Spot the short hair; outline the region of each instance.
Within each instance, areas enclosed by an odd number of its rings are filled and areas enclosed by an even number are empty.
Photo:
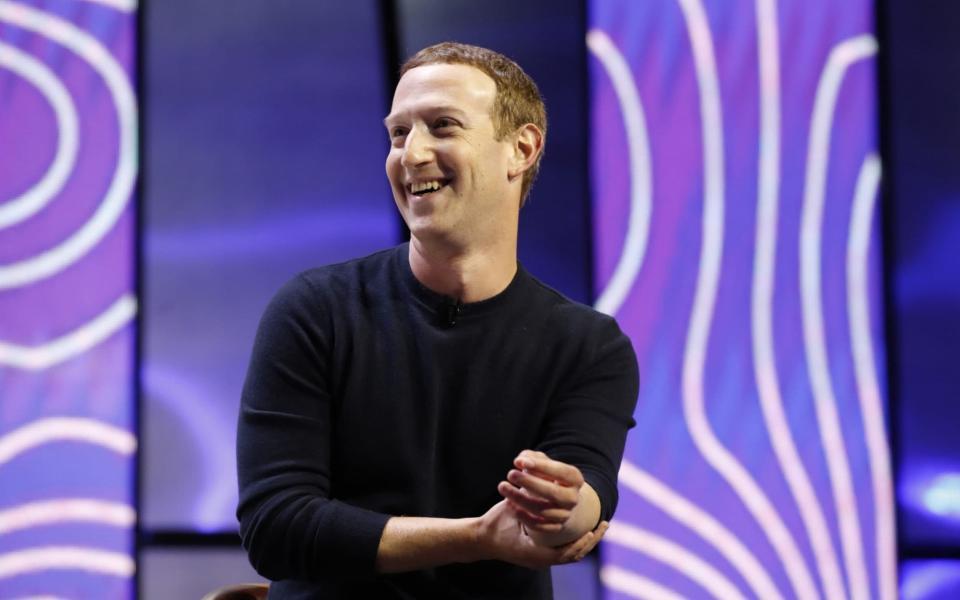
[[[400,77],[410,70],[422,66],[434,64],[461,64],[477,68],[489,76],[495,83],[497,91],[491,116],[495,127],[495,136],[498,141],[528,123],[534,124],[542,132],[544,145],[546,140],[547,124],[545,104],[535,83],[515,62],[500,53],[481,47],[454,42],[443,42],[422,49],[404,63],[400,70]],[[524,205],[538,172],[543,152],[543,148],[532,166],[524,173],[521,190],[520,207]]]

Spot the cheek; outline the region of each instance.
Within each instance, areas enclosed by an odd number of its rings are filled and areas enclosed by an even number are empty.
[[[397,174],[399,165],[399,158],[396,152],[395,153],[392,149],[388,154],[385,161],[385,171],[388,178],[392,183],[394,178]]]

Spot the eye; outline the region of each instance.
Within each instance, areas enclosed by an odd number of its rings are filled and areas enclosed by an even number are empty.
[[[399,127],[393,127],[390,131],[390,137],[393,138],[404,137],[407,133],[407,128],[398,126]]]
[[[442,117],[437,119],[434,123],[434,129],[444,129],[456,126],[458,124],[452,118]]]

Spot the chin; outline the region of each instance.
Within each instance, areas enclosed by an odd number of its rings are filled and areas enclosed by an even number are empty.
[[[452,233],[451,228],[429,217],[415,217],[406,221],[409,230],[412,236],[422,241],[438,241],[449,240]]]

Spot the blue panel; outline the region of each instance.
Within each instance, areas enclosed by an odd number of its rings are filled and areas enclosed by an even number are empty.
[[[590,15],[595,246],[598,308],[615,314],[637,349],[641,378],[636,428],[629,439],[620,479],[621,505],[605,541],[601,578],[611,598],[653,597],[670,591],[682,597],[896,597],[896,557],[890,460],[885,431],[885,375],[876,208],[880,169],[875,128],[875,43],[870,2],[703,0],[644,2],[593,0]]]
[[[135,14],[131,5],[119,1],[116,8],[72,0],[44,2],[0,2],[0,566],[0,593],[4,598],[41,597],[133,598],[134,467],[137,442],[134,433],[133,361],[135,336],[133,185],[136,175],[137,109],[133,86]]]
[[[954,600],[960,596],[960,560],[910,560],[904,562],[902,566],[900,597],[904,600]]]
[[[381,123],[385,105],[377,7],[373,0],[345,4],[313,3],[188,2],[180,0],[151,3],[146,9],[146,118],[144,326],[145,450],[144,523],[147,528],[220,530],[235,529],[234,431],[240,391],[256,325],[268,299],[282,283],[303,269],[359,256],[396,243],[399,229],[383,166],[388,144]]]
[[[886,1],[889,101],[888,118],[893,199],[889,230],[892,246],[892,296],[896,346],[894,379],[897,383],[899,450],[898,496],[901,502],[903,539],[906,544],[933,544],[960,548],[960,439],[956,432],[960,417],[960,377],[957,373],[957,357],[960,353],[960,255],[960,177],[956,157],[960,155],[960,55],[956,33],[960,18],[960,5],[954,2],[937,2],[914,6]]]

